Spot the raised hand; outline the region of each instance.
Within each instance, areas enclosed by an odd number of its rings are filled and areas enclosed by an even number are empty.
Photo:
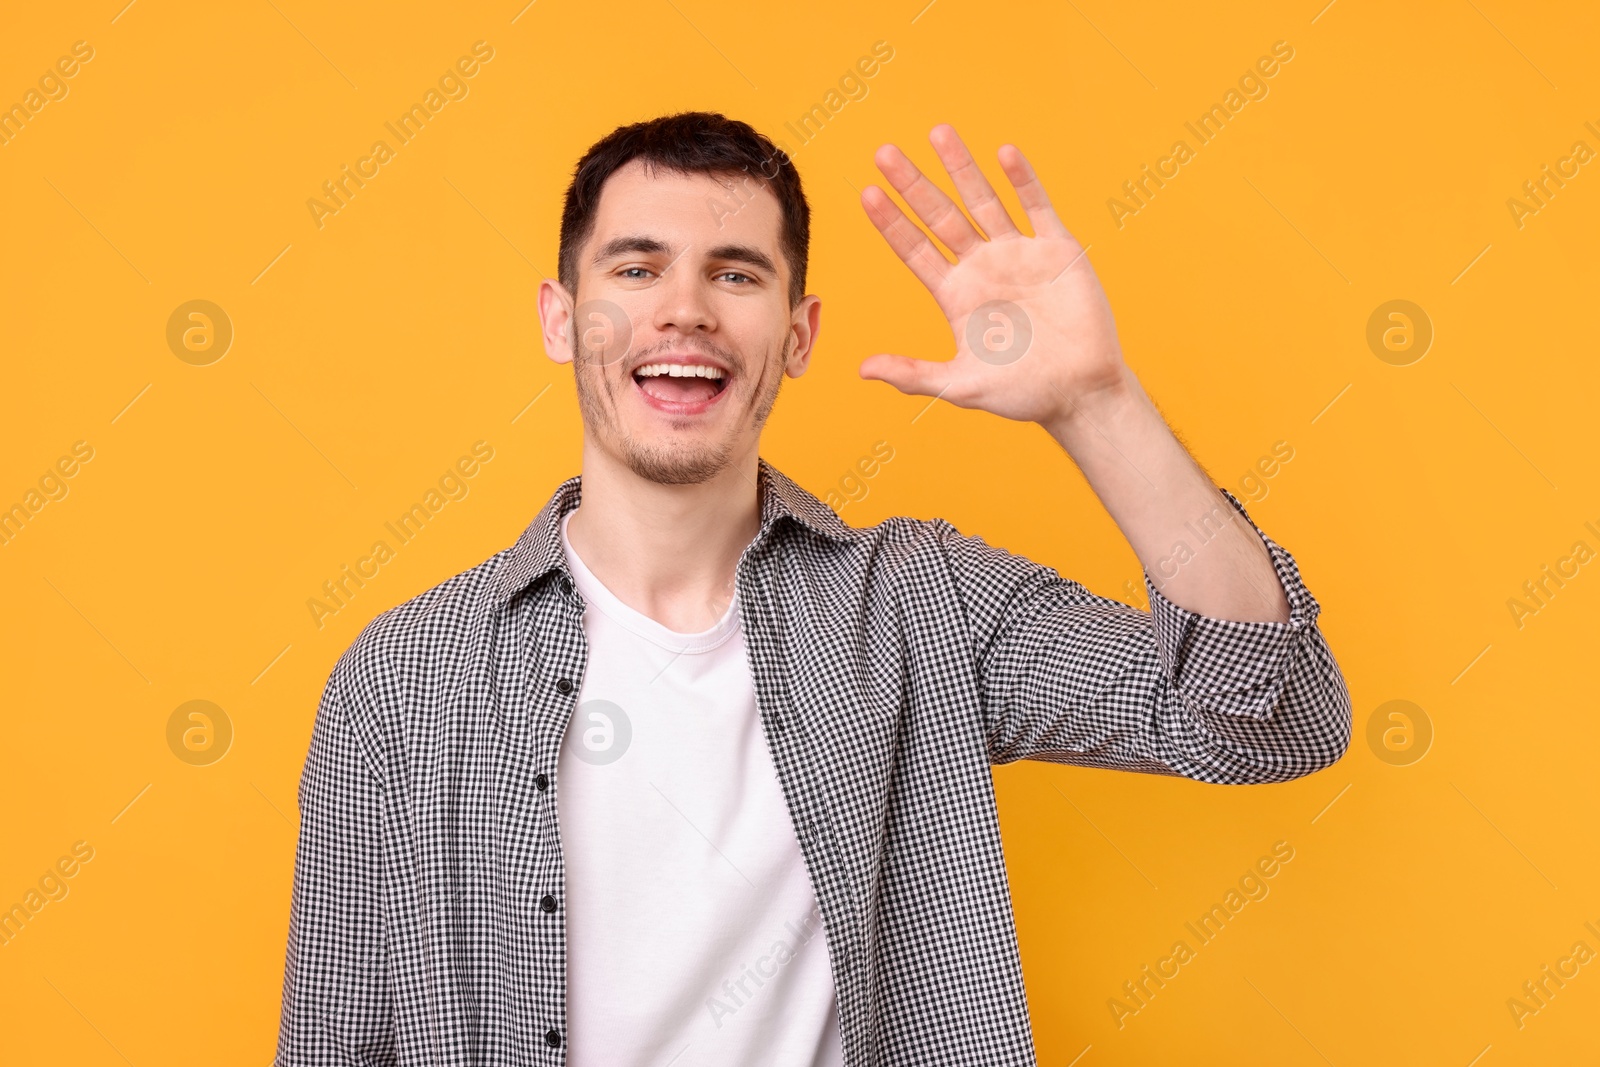
[[[952,265],[936,243],[876,185],[862,192],[863,207],[891,247],[930,291],[950,323],[958,351],[946,362],[882,354],[870,356],[860,366],[861,377],[886,381],[907,393],[940,397],[952,403],[1042,425],[1072,457],[1166,597],[1190,611],[1230,620],[1287,622],[1291,610],[1262,537],[1238,516],[1170,429],[1123,359],[1107,299],[1080,245],[1062,224],[1030,165],[1015,146],[1002,146],[998,158],[1037,236],[1023,236],[952,127],[941,124],[929,137],[979,232],[950,198],[893,145],[882,146],[874,157],[881,171],[923,224],[957,259]],[[1188,544],[1197,526],[1221,530],[1198,549]]]
[[[954,404],[1048,426],[1070,417],[1081,402],[1128,385],[1110,306],[1080,244],[1063,225],[1031,166],[1016,146],[1003,145],[997,156],[1037,236],[1024,236],[951,125],[939,125],[929,138],[980,233],[950,198],[891,143],[877,150],[875,163],[923,224],[957,258],[954,264],[881,188],[870,185],[861,195],[863,207],[889,245],[927,287],[949,321],[958,351],[948,362],[878,353],[863,361],[859,373],[864,378],[885,381],[908,394],[938,396]]]

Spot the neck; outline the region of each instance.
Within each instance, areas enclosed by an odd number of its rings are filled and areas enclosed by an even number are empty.
[[[587,567],[619,600],[672,630],[689,634],[710,628],[725,612],[733,596],[736,567],[741,556],[760,528],[760,506],[756,488],[758,460],[755,450],[738,458],[712,479],[698,484],[666,485],[644,479],[585,439],[583,455],[581,501],[568,523],[570,544]]]

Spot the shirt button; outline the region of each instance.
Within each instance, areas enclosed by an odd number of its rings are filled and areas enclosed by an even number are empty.
[[[542,792],[548,789],[549,779],[543,772],[535,776],[534,783],[537,789]]]
[[[548,1030],[545,1035],[545,1041],[547,1045],[553,1048],[561,1047],[561,1036],[557,1030],[553,1028]]]
[[[560,579],[560,588],[563,594],[569,595],[572,593],[573,587],[571,580],[565,576]]]
[[[556,683],[557,691],[564,695],[570,694],[573,690],[573,684],[569,679],[563,678]]]
[[[557,906],[555,898],[551,894],[546,894],[541,898],[540,905],[541,909],[546,913],[551,913],[555,912]]]

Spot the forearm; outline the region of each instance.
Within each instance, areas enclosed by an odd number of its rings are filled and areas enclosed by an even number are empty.
[[[986,744],[993,763],[1035,759],[1146,773],[1169,774],[1220,784],[1285,781],[1327,767],[1346,752],[1350,734],[1350,696],[1317,621],[1320,607],[1302,581],[1294,558],[1243,518],[1268,551],[1293,610],[1290,622],[1228,620],[1195,614],[1153,591],[1148,613],[1098,595],[1047,567],[942,525],[939,540],[955,579],[981,680]]]
[[[1289,620],[1289,605],[1262,538],[1243,520],[1171,431],[1131,370],[1124,369],[1121,385],[1069,402],[1063,415],[1043,425],[1071,456],[1128,541],[1157,588],[1174,603],[1194,613],[1224,620],[1284,622]]]

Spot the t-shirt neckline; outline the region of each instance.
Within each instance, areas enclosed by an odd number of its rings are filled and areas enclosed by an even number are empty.
[[[708,629],[694,633],[683,633],[673,630],[623,602],[592,573],[579,556],[570,541],[567,528],[573,512],[569,510],[562,518],[560,525],[561,544],[575,584],[584,601],[633,634],[661,647],[680,654],[693,654],[711,651],[725,642],[738,630],[740,622],[737,590],[721,618]]]

